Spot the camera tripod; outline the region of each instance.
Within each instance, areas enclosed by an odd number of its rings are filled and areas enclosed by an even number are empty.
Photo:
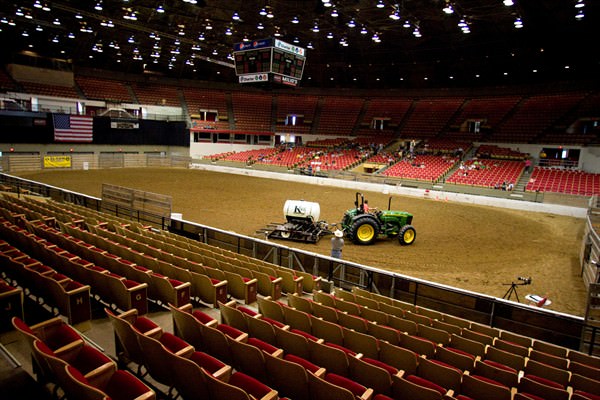
[[[513,282],[509,284],[503,284],[506,285],[510,285],[510,287],[507,291],[502,298],[508,300],[510,300],[512,295],[514,294],[518,303],[520,303],[520,301],[517,290],[517,286],[522,285],[524,285],[524,283],[517,283]]]

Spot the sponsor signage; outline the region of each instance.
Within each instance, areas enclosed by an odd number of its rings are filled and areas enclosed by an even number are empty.
[[[263,82],[267,82],[268,80],[268,74],[266,73],[260,73],[258,74],[252,74],[240,75],[239,78],[239,83],[250,83]]]
[[[71,156],[44,156],[44,168],[71,168]]]

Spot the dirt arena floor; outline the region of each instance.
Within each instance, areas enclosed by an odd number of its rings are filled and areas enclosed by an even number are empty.
[[[579,257],[585,223],[584,219],[449,202],[444,200],[394,196],[391,209],[410,211],[414,216],[413,224],[418,237],[412,246],[400,246],[396,240],[382,240],[372,246],[357,246],[346,240],[343,256],[347,260],[498,297],[502,297],[518,276],[533,278],[531,284],[517,287],[522,303],[526,294],[547,295],[552,302],[550,309],[583,317],[586,304],[586,291],[580,276]],[[284,222],[283,205],[287,199],[319,202],[322,219],[331,223],[340,221],[345,210],[353,207],[355,191],[351,190],[195,170],[175,169],[112,169],[80,171],[48,171],[19,174],[26,178],[94,196],[101,197],[101,183],[106,183],[173,196],[173,212],[182,213],[184,219],[251,236],[268,222]],[[317,244],[281,243],[323,254],[329,254],[329,239],[323,239]],[[387,208],[388,196],[381,193],[364,192],[372,207]]]

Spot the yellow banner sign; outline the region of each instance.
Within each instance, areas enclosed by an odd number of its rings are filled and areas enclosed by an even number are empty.
[[[45,156],[44,159],[44,168],[71,168],[71,156]]]

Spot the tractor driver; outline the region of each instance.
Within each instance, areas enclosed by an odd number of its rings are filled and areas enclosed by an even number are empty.
[[[363,211],[364,213],[368,213],[377,211],[377,209],[378,208],[374,207],[371,208],[368,203],[368,200],[364,200],[363,207]]]

